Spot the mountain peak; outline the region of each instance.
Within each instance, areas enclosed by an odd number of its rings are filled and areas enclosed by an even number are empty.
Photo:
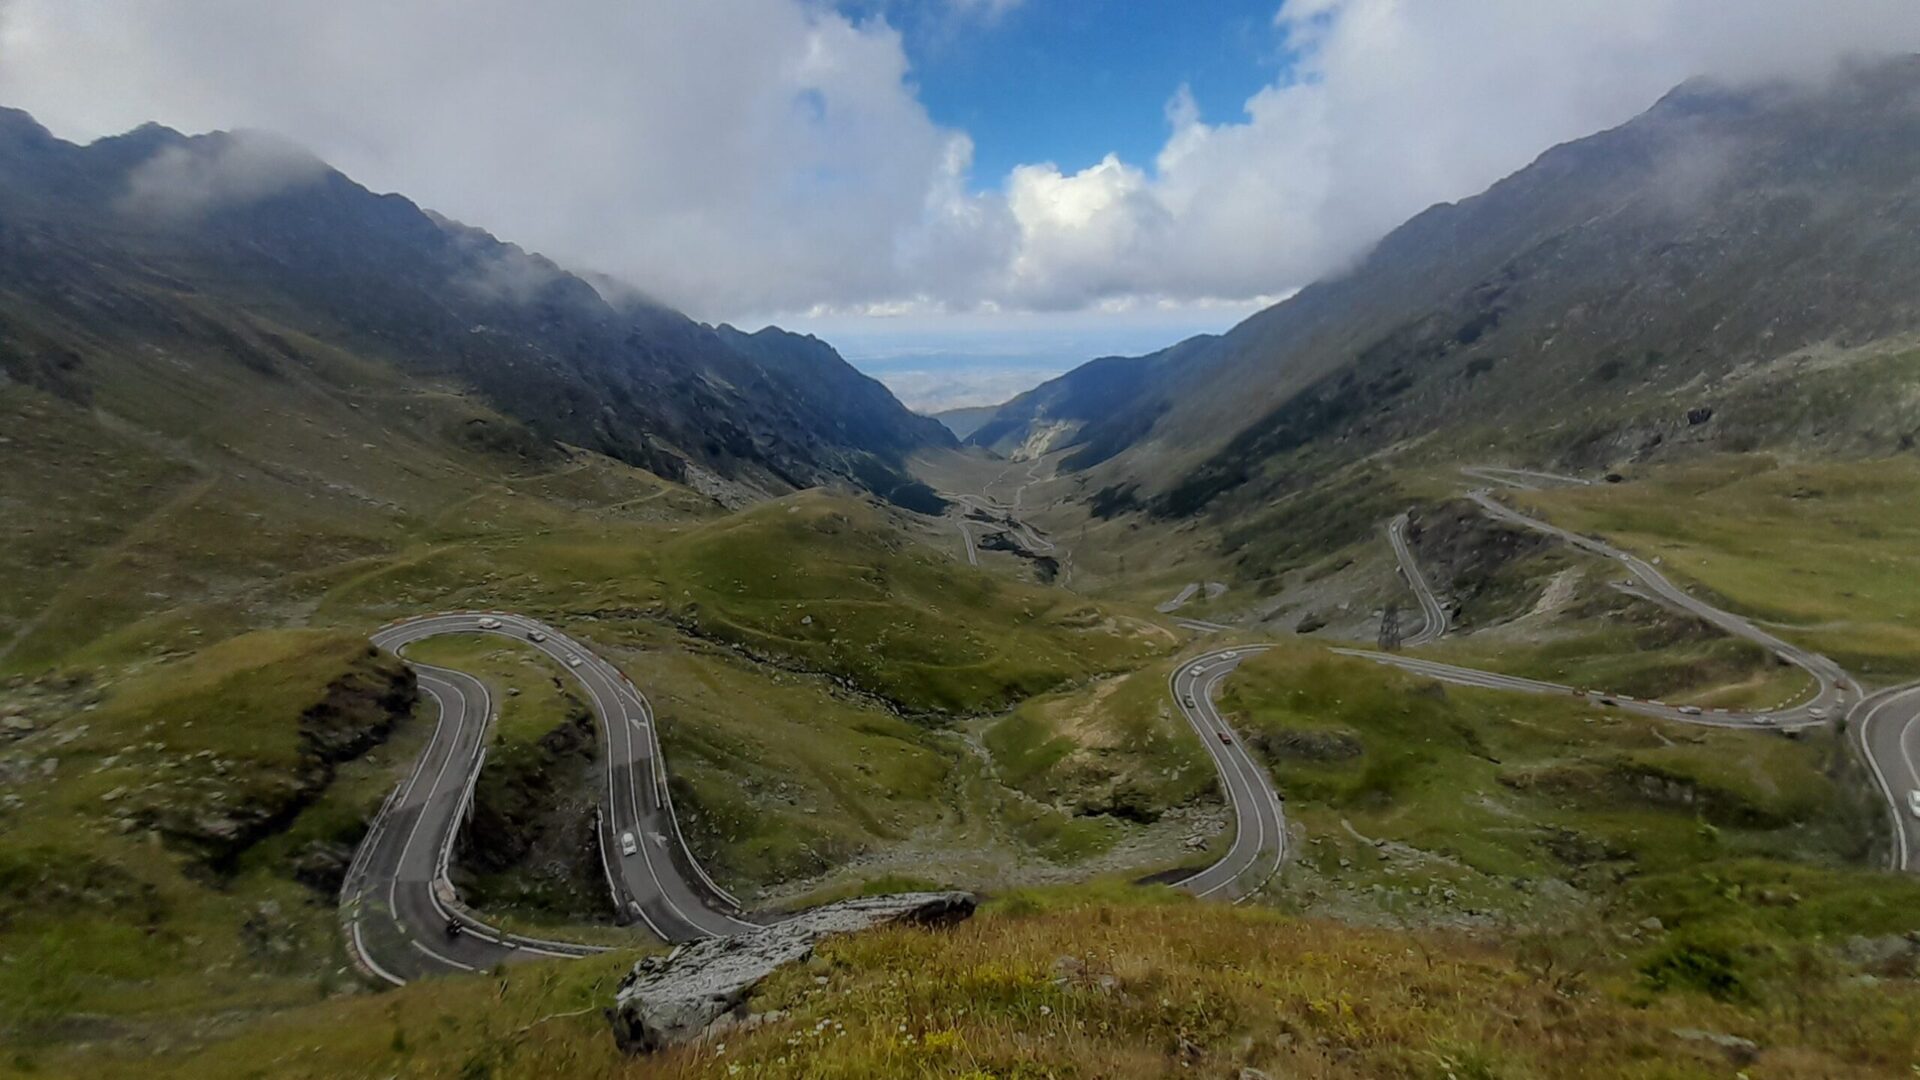
[[[8,107],[0,107],[0,148],[16,154],[30,150],[40,150],[61,145],[61,141],[26,111]]]

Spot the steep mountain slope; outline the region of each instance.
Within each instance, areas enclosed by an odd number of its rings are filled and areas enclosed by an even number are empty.
[[[774,332],[750,336],[709,328],[635,295],[605,290],[486,234],[430,215],[399,196],[374,194],[297,149],[248,132],[188,138],[156,125],[82,147],[56,140],[22,112],[0,111],[0,272],[8,317],[0,329],[0,363],[9,376],[79,401],[114,378],[126,355],[166,338],[242,346],[241,320],[263,320],[394,367],[414,377],[454,380],[543,438],[589,448],[679,481],[707,471],[769,493],[841,479],[891,489],[904,483],[894,465],[911,450],[953,442],[940,426],[913,415],[819,342]],[[279,345],[255,341],[256,363],[272,366]],[[72,334],[83,347],[52,345]]]
[[[964,440],[980,426],[993,418],[1000,406],[988,405],[955,408],[931,414],[933,418],[939,421],[958,438]]]
[[[1065,444],[1084,447],[1076,456],[1076,465],[1094,464],[1147,432],[1164,408],[1147,404],[1156,387],[1170,384],[1185,361],[1206,354],[1218,338],[1202,335],[1144,357],[1109,357],[1093,360],[1010,400],[970,434],[966,441],[1001,453],[1040,452]]]
[[[1030,442],[1047,422],[1078,421],[1055,445],[1076,446],[1065,467],[1094,469],[1089,488],[1123,492],[1161,517],[1234,513],[1311,486],[1344,466],[1386,449],[1437,457],[1497,454],[1570,468],[1594,468],[1695,447],[1806,446],[1856,452],[1891,452],[1912,441],[1904,394],[1870,394],[1865,361],[1906,345],[1920,323],[1920,194],[1920,57],[1849,71],[1821,85],[1734,89],[1690,82],[1626,125],[1556,148],[1477,198],[1431,208],[1392,233],[1352,272],[1314,285],[1173,362],[1099,360],[1012,403],[974,439],[1004,448]],[[1810,394],[1815,385],[1851,392]]]

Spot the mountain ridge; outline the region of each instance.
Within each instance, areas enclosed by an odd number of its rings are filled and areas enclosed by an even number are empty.
[[[10,223],[0,230],[0,286],[20,301],[6,329],[17,338],[37,316],[63,315],[115,338],[115,319],[132,310],[184,324],[182,309],[212,303],[257,314],[428,378],[458,379],[541,437],[599,451],[678,481],[704,469],[752,490],[774,493],[825,483],[892,489],[908,483],[898,465],[913,450],[954,444],[941,426],[915,416],[818,340],[791,335],[733,336],[631,293],[610,299],[588,281],[486,232],[428,212],[401,196],[376,194],[290,144],[244,132],[189,136],[152,124],[84,146],[60,141],[24,112],[0,113],[0,205]],[[59,379],[10,350],[0,356],[11,376],[73,393],[109,359],[68,365]]]
[[[1920,57],[1849,69],[1823,85],[1732,88],[1698,80],[1680,85],[1627,124],[1555,147],[1477,196],[1428,208],[1389,234],[1351,270],[1313,284],[1202,346],[1176,366],[1148,358],[1091,362],[1128,372],[1130,391],[1095,408],[1080,368],[1014,401],[973,437],[1006,450],[1028,443],[1040,422],[1075,420],[1061,466],[1086,472],[1089,490],[1135,489],[1130,498],[1163,517],[1235,512],[1322,479],[1369,454],[1460,441],[1566,468],[1601,469],[1705,441],[1789,443],[1816,427],[1845,432],[1860,446],[1899,446],[1883,412],[1789,423],[1777,378],[1761,395],[1728,382],[1822,343],[1850,350],[1920,330],[1920,262],[1897,241],[1920,226],[1909,180],[1920,164]],[[1686,413],[1719,405],[1718,422],[1686,424]],[[1646,414],[1653,401],[1667,402],[1660,418]]]

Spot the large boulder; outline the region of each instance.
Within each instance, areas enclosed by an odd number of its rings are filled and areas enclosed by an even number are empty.
[[[721,1018],[742,1014],[750,991],[780,966],[807,958],[822,938],[890,924],[949,925],[972,915],[977,898],[966,892],[926,892],[857,898],[810,910],[779,923],[730,937],[711,939],[677,948],[666,956],[651,956],[640,961],[622,981],[609,1016],[617,1044],[629,1054],[648,1053],[698,1037]]]

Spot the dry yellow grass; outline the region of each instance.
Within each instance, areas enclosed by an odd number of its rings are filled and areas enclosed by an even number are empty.
[[[1674,1033],[1690,1027],[1752,1038],[1762,1047],[1748,1078],[1911,1077],[1920,998],[1911,982],[1861,983],[1809,976],[1781,1006],[1723,1004],[1684,994],[1652,995],[1609,966],[1603,939],[1587,951],[1488,944],[1461,937],[1368,930],[1169,898],[1163,891],[1115,889],[1013,897],[950,931],[888,930],[828,942],[810,962],[777,973],[755,996],[754,1009],[781,1013],[764,1026],[650,1059],[624,1059],[614,1047],[596,1007],[609,1003],[622,958],[533,966],[329,1002],[258,1021],[210,1045],[151,1056],[100,1052],[37,1062],[38,1075],[140,1076],[839,1077],[1064,1077],[1235,1076],[1244,1067],[1296,1078],[1725,1077],[1736,1072],[1721,1049]]]

